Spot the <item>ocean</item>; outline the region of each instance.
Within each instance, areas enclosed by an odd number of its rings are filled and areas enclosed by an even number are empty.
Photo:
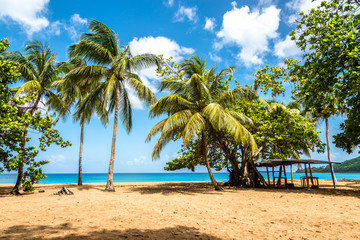
[[[211,181],[207,173],[114,173],[114,182],[178,182],[201,181]],[[70,183],[77,183],[78,178],[77,174],[71,173],[48,173],[46,179],[41,179],[39,183],[43,184]],[[83,173],[83,183],[105,183],[107,180],[107,173]],[[8,174],[0,174],[0,184],[15,184],[16,180],[16,174]],[[339,179],[345,178],[346,179],[360,179],[360,173],[336,173],[336,178]],[[228,173],[216,173],[215,171],[214,176],[217,181],[228,181]],[[331,179],[331,173],[314,173],[313,175],[322,179]],[[294,180],[299,180],[303,176],[305,176],[304,173],[294,173]],[[289,180],[290,178],[290,173],[286,173]],[[266,179],[266,173],[262,173]]]

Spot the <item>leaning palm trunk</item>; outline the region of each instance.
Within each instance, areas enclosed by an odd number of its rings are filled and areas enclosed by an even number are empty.
[[[328,118],[325,119],[326,127],[326,132],[327,146],[327,150],[328,160],[330,164],[330,169],[333,182],[333,185],[335,189],[336,187],[336,178],[334,173],[333,166],[331,163],[331,155],[330,146],[329,131],[329,127]]]
[[[21,184],[23,177],[23,171],[24,163],[21,161],[19,164],[18,169],[18,173],[17,180],[15,185],[11,191],[10,194],[18,195],[20,194]],[[40,101],[42,94],[43,93],[40,93],[37,98],[34,104],[29,113],[30,113],[31,117],[34,114]],[[22,149],[25,149],[26,139],[27,139],[28,131],[25,131],[23,136],[22,139]]]
[[[83,121],[81,124],[81,130],[80,143],[79,158],[79,162],[78,179],[78,185],[81,186],[82,184],[82,157],[83,149],[84,133],[84,127],[85,123]]]
[[[120,105],[119,100],[120,102],[120,91],[118,87],[116,90],[115,115],[114,118],[114,125],[112,141],[111,153],[111,157],[109,167],[107,182],[106,186],[105,191],[115,191],[115,189],[113,183],[113,175],[115,158],[116,144],[117,131],[118,123],[119,111]]]
[[[205,134],[203,130],[202,135],[202,149],[206,165],[206,167],[208,171],[211,181],[212,185],[214,186],[215,190],[219,191],[223,191],[223,190],[218,184],[215,179],[211,170],[210,163],[209,164],[208,154],[207,143],[205,138]]]

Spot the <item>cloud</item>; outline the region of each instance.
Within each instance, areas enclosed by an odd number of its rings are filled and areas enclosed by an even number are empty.
[[[49,25],[49,20],[43,15],[46,13],[49,0],[0,0],[0,19],[5,20],[9,19],[21,25],[28,35],[31,36],[33,33],[38,32],[45,28]]]
[[[187,19],[191,22],[197,22],[197,7],[191,7],[187,8],[183,6],[180,6],[180,7],[177,12],[176,12],[174,17],[175,19],[175,21],[180,22],[184,21]]]
[[[151,163],[150,161],[146,161],[146,157],[147,156],[143,155],[139,157],[135,157],[132,161],[127,161],[126,164],[130,166],[135,165],[139,166],[144,165]]]
[[[307,13],[313,8],[315,8],[320,5],[321,1],[321,0],[314,1],[310,0],[292,0],[286,4],[286,7],[296,12],[296,13],[289,16],[288,21],[290,23],[294,23],[299,16],[299,13],[302,12]]]
[[[150,36],[148,37],[138,38],[134,38],[129,44],[131,51],[133,55],[137,55],[147,53],[162,55],[166,58],[173,57],[173,60],[177,62],[187,55],[192,54],[196,51],[194,49],[181,46],[173,40],[162,36],[154,37]],[[158,78],[156,74],[156,67],[151,68],[143,69],[137,72],[144,84],[147,86],[155,93],[158,91],[156,85]],[[136,96],[134,91],[129,91],[130,99],[133,107],[140,110],[144,108],[142,103]]]
[[[218,40],[213,45],[216,51],[227,45],[240,47],[240,51],[237,56],[247,67],[255,64],[263,64],[262,57],[265,52],[269,51],[269,40],[278,37],[278,30],[280,18],[280,9],[278,9],[274,6],[263,8],[261,12],[258,9],[251,12],[248,6],[237,8],[235,2],[232,3],[233,9],[225,13],[223,17],[222,28],[217,34]]]
[[[209,18],[205,17],[205,24],[204,29],[212,32],[214,29],[216,25],[215,20],[215,18]]]
[[[216,62],[221,62],[222,60],[222,58],[215,54],[211,53],[209,53],[210,59]]]
[[[280,58],[295,57],[300,55],[301,54],[301,50],[297,47],[296,42],[290,39],[292,38],[288,35],[285,40],[277,42],[275,45],[274,50],[274,55]]]
[[[54,21],[56,22],[52,22],[48,27],[48,33],[51,35],[59,36],[61,33],[62,23],[59,21]]]
[[[168,0],[167,4],[170,6],[173,6],[175,2],[175,0]]]
[[[139,54],[150,53],[158,55],[162,54],[166,58],[172,56],[174,59],[174,61],[178,61],[182,59],[184,55],[194,54],[195,50],[194,49],[181,46],[173,40],[166,37],[160,36],[156,37],[150,36],[149,37],[135,38],[129,43],[132,54],[137,55]]]
[[[68,33],[68,34],[72,41],[77,41],[79,36],[79,33],[78,33],[81,28],[87,25],[87,19],[85,18],[81,18],[79,14],[76,13],[72,15],[68,24],[64,24],[64,28]]]
[[[48,159],[53,163],[55,163],[64,162],[65,158],[65,156],[61,154],[57,154],[59,155],[52,155],[48,156]]]

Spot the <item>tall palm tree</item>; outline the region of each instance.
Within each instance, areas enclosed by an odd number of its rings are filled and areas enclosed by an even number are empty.
[[[103,102],[109,113],[115,112],[110,162],[106,187],[105,191],[115,191],[113,183],[113,177],[118,121],[119,115],[128,133],[129,133],[132,127],[132,112],[131,105],[128,94],[128,88],[132,88],[139,98],[148,104],[155,102],[156,98],[152,91],[146,86],[142,82],[136,71],[142,68],[161,65],[158,57],[152,54],[143,54],[135,56],[132,55],[129,46],[125,46],[119,41],[116,33],[99,21],[93,20],[88,27],[91,32],[82,34],[80,42],[70,47],[70,54],[73,56],[79,56],[83,57],[89,62],[95,65],[82,66],[75,69],[66,76],[70,79],[73,78],[95,82],[99,82],[97,87],[88,97],[89,101],[94,98],[99,94],[103,94],[104,100]]]
[[[38,108],[42,99],[46,99],[46,107],[61,109],[64,105],[64,104],[54,91],[54,82],[59,79],[60,75],[64,70],[61,64],[56,63],[56,55],[53,53],[48,45],[39,41],[29,41],[24,48],[25,54],[24,55],[18,51],[14,52],[10,52],[5,55],[8,59],[19,63],[17,70],[21,73],[20,79],[25,83],[21,86],[14,89],[16,91],[15,96],[27,96],[35,94],[36,96],[35,101],[20,107],[23,113],[28,112],[33,115]],[[19,192],[23,175],[23,163],[19,163],[17,180],[12,192],[16,194]],[[23,139],[24,147],[28,132],[24,132]]]
[[[208,157],[208,148],[207,141],[208,135],[212,132],[224,132],[232,136],[237,143],[249,143],[255,151],[257,147],[252,135],[248,131],[241,123],[244,119],[243,115],[233,111],[226,110],[224,106],[228,102],[236,98],[236,90],[230,91],[222,84],[222,80],[233,72],[234,68],[230,67],[222,70],[217,74],[214,65],[210,70],[206,70],[205,60],[197,56],[193,56],[181,65],[181,69],[185,74],[185,79],[178,81],[165,79],[160,82],[162,86],[161,90],[167,89],[172,93],[160,99],[150,107],[150,116],[155,117],[166,113],[169,117],[161,121],[153,127],[147,137],[146,141],[150,141],[153,136],[161,131],[161,135],[153,150],[152,157],[154,159],[158,158],[163,147],[171,140],[180,135],[183,139],[185,147],[189,144],[190,140],[196,136],[200,138],[198,147],[198,151],[203,156],[212,183],[216,190],[221,190],[212,173]]]
[[[78,185],[81,186],[82,184],[82,167],[84,132],[85,124],[89,123],[94,113],[96,112],[105,126],[108,122],[107,115],[102,105],[102,95],[97,95],[93,101],[89,101],[88,96],[96,87],[97,82],[85,81],[78,81],[78,79],[71,78],[67,78],[67,74],[65,77],[57,81],[57,86],[59,94],[62,100],[66,103],[67,109],[62,109],[66,111],[58,110],[58,117],[67,117],[70,108],[75,105],[76,112],[73,115],[74,121],[79,121],[81,126],[80,141],[79,157],[78,172]],[[79,67],[87,65],[86,61],[80,57],[73,57],[68,63],[64,63],[64,67],[67,67],[66,72],[71,74],[73,70]]]

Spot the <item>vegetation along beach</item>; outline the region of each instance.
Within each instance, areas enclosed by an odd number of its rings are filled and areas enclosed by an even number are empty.
[[[210,1],[166,0],[104,3],[43,0],[0,0],[0,239],[360,239],[360,64],[360,4],[357,0]]]

